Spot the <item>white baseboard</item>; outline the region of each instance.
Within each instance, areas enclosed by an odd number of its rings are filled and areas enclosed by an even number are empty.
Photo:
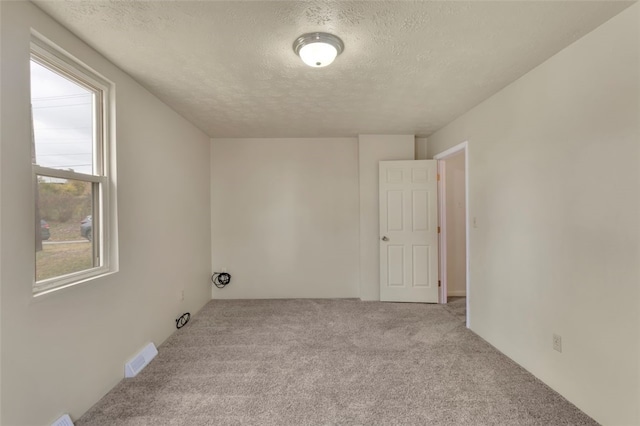
[[[458,291],[448,291],[447,297],[466,297],[466,291],[462,290]]]

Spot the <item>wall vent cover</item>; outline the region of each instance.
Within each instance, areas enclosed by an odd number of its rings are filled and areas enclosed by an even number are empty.
[[[52,426],[74,426],[73,422],[68,414],[65,414],[50,425]]]
[[[129,378],[134,377],[159,353],[153,343],[149,343],[137,354],[128,362],[125,365],[125,378]]]

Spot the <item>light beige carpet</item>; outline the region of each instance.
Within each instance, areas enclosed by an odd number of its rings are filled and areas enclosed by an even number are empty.
[[[177,331],[159,349],[159,355],[136,378],[123,380],[78,421],[76,425],[592,425],[596,423],[560,396],[467,329],[460,317],[439,305],[382,303],[352,300],[241,300],[237,301],[211,301],[182,329]]]
[[[458,297],[460,296],[453,297],[449,296],[447,302],[447,304],[442,307],[448,311],[448,312],[455,316],[461,321],[466,324],[466,297]]]

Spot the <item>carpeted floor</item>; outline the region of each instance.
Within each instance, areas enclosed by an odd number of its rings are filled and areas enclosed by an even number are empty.
[[[466,324],[466,297],[458,297],[460,296],[453,297],[449,296],[447,302],[447,304],[443,306],[448,312],[455,316],[461,321]]]
[[[591,425],[596,423],[560,396],[467,329],[463,321],[446,307],[438,305],[362,302],[358,300],[217,300],[209,303],[183,328],[170,337],[159,349],[159,355],[136,378],[123,380],[79,420],[76,425]]]

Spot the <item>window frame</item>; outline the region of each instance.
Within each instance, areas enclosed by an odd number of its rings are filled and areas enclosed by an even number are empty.
[[[110,131],[111,126],[110,107],[112,84],[85,65],[51,43],[32,35],[30,53],[30,60],[89,90],[94,93],[93,108],[93,174],[89,174],[41,166],[32,162],[32,175],[35,191],[37,191],[38,176],[82,181],[91,183],[93,196],[92,226],[93,268],[36,281],[36,264],[33,271],[32,294],[36,297],[91,280],[113,272],[111,254],[110,187],[112,183],[111,174],[112,167],[110,151],[112,143]],[[37,199],[35,192],[31,200]],[[30,124],[33,133],[33,120]],[[37,213],[34,208],[34,220]],[[34,262],[36,252],[34,247]],[[31,78],[29,88],[31,92]]]

